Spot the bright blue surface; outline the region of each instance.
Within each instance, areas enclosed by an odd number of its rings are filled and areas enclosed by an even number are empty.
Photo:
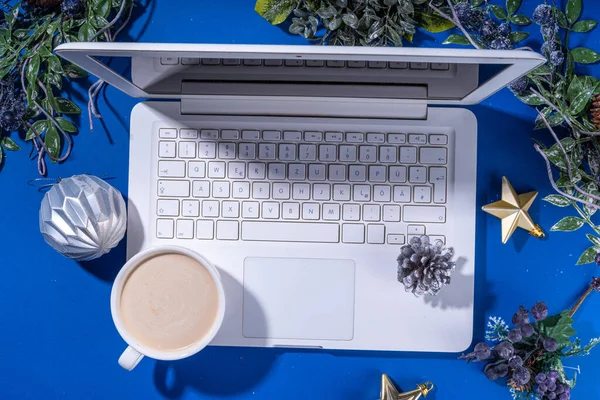
[[[115,362],[125,346],[112,324],[109,307],[110,283],[125,260],[124,244],[100,260],[82,265],[62,257],[45,244],[38,230],[38,211],[42,195],[26,183],[37,176],[35,163],[26,158],[29,146],[19,140],[25,151],[8,154],[0,179],[0,344],[0,399],[210,399],[214,398],[293,399],[377,399],[381,372],[389,374],[405,391],[428,379],[437,385],[428,399],[510,399],[507,388],[488,381],[481,372],[482,364],[467,364],[450,354],[300,351],[276,349],[210,348],[187,360],[169,363],[146,359],[132,372],[123,371]],[[517,231],[507,245],[500,244],[500,221],[479,211],[477,215],[475,340],[482,340],[486,316],[495,314],[509,320],[520,303],[530,307],[536,300],[545,300],[553,313],[571,306],[594,274],[600,275],[597,265],[574,266],[576,259],[588,245],[583,229],[575,233],[552,233],[543,241],[529,237],[524,230]],[[305,41],[267,23],[253,12],[253,0],[171,2],[156,0],[135,10],[140,15],[129,31],[131,40],[147,42],[191,42],[301,44]],[[499,199],[501,175],[509,177],[518,193],[536,189],[542,197],[552,192],[542,160],[534,152],[531,141],[534,112],[505,90],[474,109],[479,121],[477,206]],[[49,177],[86,173],[114,176],[110,183],[127,194],[129,112],[137,101],[109,88],[98,103],[104,120],[95,122],[96,130],[90,134],[86,116],[82,116],[73,154],[65,164],[49,166]],[[568,360],[567,364],[583,370],[574,393],[576,399],[596,399],[600,397],[598,376],[599,348],[589,357]],[[584,340],[600,335],[600,294],[593,294],[576,316],[575,328]],[[546,231],[563,216],[573,214],[573,210],[557,208],[537,200],[530,213]],[[589,18],[600,13],[600,3],[586,0],[585,16]],[[587,46],[600,50],[600,30],[585,37]],[[525,0],[523,10],[529,15],[538,0]],[[439,42],[424,40],[422,46],[439,46]],[[83,107],[85,96],[76,94],[76,101]],[[549,136],[541,131],[534,136],[547,141]],[[583,35],[574,35],[573,44],[583,39]],[[394,260],[388,260],[389,268],[395,269]],[[528,28],[538,38],[536,26]],[[589,69],[598,76],[599,66]],[[85,93],[77,83],[77,93]]]

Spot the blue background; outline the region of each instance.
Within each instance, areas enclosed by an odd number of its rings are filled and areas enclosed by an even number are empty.
[[[38,212],[42,194],[26,183],[37,176],[35,162],[28,159],[29,145],[13,136],[25,150],[7,155],[0,179],[0,399],[149,399],[270,398],[377,399],[381,373],[388,373],[404,390],[412,390],[416,384],[430,379],[437,387],[427,399],[510,399],[506,386],[486,380],[479,364],[467,364],[456,359],[457,354],[315,351],[243,348],[209,348],[187,360],[166,363],[146,359],[132,372],[123,371],[115,362],[125,346],[112,324],[109,307],[110,283],[125,260],[124,243],[98,261],[82,264],[63,258],[44,243],[38,229]],[[506,245],[500,243],[500,221],[479,211],[477,215],[475,325],[474,340],[482,340],[487,315],[497,315],[509,320],[520,303],[528,307],[543,299],[555,313],[571,306],[600,268],[594,265],[575,266],[576,259],[589,245],[584,235],[587,227],[575,233],[550,233],[546,240],[535,239],[520,229]],[[147,0],[136,8],[137,19],[120,39],[148,42],[302,44],[306,41],[266,22],[253,12],[254,0],[186,1]],[[504,90],[473,109],[479,121],[477,206],[498,200],[502,175],[506,175],[519,193],[536,189],[542,197],[552,192],[542,159],[533,151],[531,135],[548,142],[547,132],[532,133],[534,110],[515,99],[510,92]],[[99,98],[99,107],[104,119],[95,121],[95,131],[90,133],[86,115],[77,120],[80,128],[71,157],[63,165],[49,164],[49,177],[86,173],[112,176],[111,184],[127,195],[129,113],[137,101],[109,87]],[[600,348],[589,357],[567,360],[567,365],[582,369],[574,394],[577,399],[599,399],[598,367],[600,355]],[[576,316],[575,328],[584,340],[600,335],[600,294],[593,293]],[[530,213],[546,231],[563,216],[575,214],[571,208],[560,209],[537,200]],[[600,50],[600,30],[588,35],[574,34],[571,42]],[[75,83],[72,91],[74,100],[84,109],[86,84]],[[440,47],[440,36],[419,35],[416,45]],[[586,0],[584,17],[590,18],[600,12],[600,2]],[[538,0],[525,0],[522,11],[530,16]],[[539,48],[537,26],[525,28],[534,34],[528,44]],[[598,75],[600,68],[594,65],[589,72]],[[408,330],[412,321],[405,321]]]

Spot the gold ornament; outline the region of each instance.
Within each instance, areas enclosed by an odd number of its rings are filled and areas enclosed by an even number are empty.
[[[398,391],[389,378],[386,374],[382,374],[381,387],[380,400],[416,400],[422,397],[420,396],[426,397],[429,392],[433,389],[434,385],[430,382],[426,382],[425,384],[421,384],[417,385],[417,389],[407,392],[399,393]]]
[[[483,211],[493,215],[501,219],[502,223],[502,243],[505,244],[517,228],[520,227],[526,230],[533,236],[539,238],[543,238],[545,234],[539,225],[535,224],[528,213],[529,209],[537,196],[538,192],[534,191],[525,194],[517,195],[507,178],[503,176],[502,181],[502,198],[501,200],[482,207]]]

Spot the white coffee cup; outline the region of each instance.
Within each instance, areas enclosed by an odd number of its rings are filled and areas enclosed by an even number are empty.
[[[217,269],[207,260],[196,252],[178,246],[162,246],[143,251],[134,256],[122,267],[113,284],[111,295],[111,312],[114,323],[120,335],[129,346],[121,355],[118,361],[125,370],[133,370],[144,356],[159,360],[176,360],[192,356],[207,346],[217,333],[223,321],[225,310],[225,296],[223,286]],[[195,343],[181,350],[165,351],[149,347],[138,340],[130,333],[123,322],[120,305],[122,292],[128,277],[141,263],[150,258],[162,254],[179,254],[190,257],[202,265],[214,281],[218,295],[218,309],[213,323],[209,331]]]

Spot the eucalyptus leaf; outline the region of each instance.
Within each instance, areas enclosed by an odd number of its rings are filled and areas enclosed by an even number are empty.
[[[110,12],[111,5],[111,1],[109,0],[100,0],[94,5],[93,10],[95,16],[103,18],[107,18]]]
[[[3,137],[0,141],[0,144],[7,150],[12,151],[16,151],[20,150],[20,147],[11,138],[7,137]]]
[[[71,79],[73,79],[84,78],[88,76],[87,72],[82,69],[79,67],[71,63],[68,63],[63,66],[64,73]]]
[[[79,114],[81,113],[81,109],[71,101],[65,98],[59,97],[55,99],[56,109],[59,113],[66,114]]]
[[[55,55],[50,55],[52,56],[48,57],[46,61],[48,65],[48,69],[53,72],[56,73],[63,73],[63,70],[60,59]]]
[[[63,117],[57,117],[56,120],[60,127],[66,132],[72,133],[76,133],[77,132],[77,128],[72,122],[68,120]]]
[[[534,93],[528,93],[530,94],[522,95],[515,95],[519,100],[526,104],[534,106],[543,105],[546,103],[536,94]]]
[[[52,157],[57,158],[59,157],[60,153],[61,144],[61,140],[60,136],[56,127],[52,125],[47,131],[44,138],[44,143],[49,152]]]
[[[585,91],[580,92],[571,103],[569,110],[570,114],[575,116],[580,114],[581,112],[585,110],[592,100],[593,92],[588,91],[584,90]]]
[[[600,246],[600,238],[592,235],[590,234],[586,234],[586,236],[590,242],[596,246]]]
[[[600,54],[591,49],[579,47],[579,48],[572,49],[570,53],[571,53],[575,62],[582,64],[592,64],[600,61]]]
[[[510,21],[513,23],[520,26],[526,26],[530,25],[533,21],[528,17],[527,16],[522,14],[511,16]]]
[[[598,246],[592,246],[587,249],[582,253],[577,262],[576,265],[582,265],[589,264],[595,261],[595,257],[598,252]]]
[[[506,20],[507,16],[507,14],[504,8],[500,6],[496,5],[489,5],[489,7],[496,18],[500,19],[501,20]]]
[[[459,34],[452,34],[441,44],[449,44],[466,45],[470,45],[470,43],[467,38],[463,35]]]
[[[567,91],[567,99],[570,103],[571,102],[584,90],[584,88],[583,84],[579,78],[580,77],[574,77],[571,81],[571,83],[568,88]]]
[[[89,41],[92,36],[96,33],[96,30],[90,23],[86,22],[80,27],[78,34],[77,39],[78,37],[78,41],[85,42]]]
[[[50,124],[51,123],[47,120],[37,120],[39,121],[35,121],[32,125],[35,130],[31,129],[31,128],[27,131],[25,139],[27,141],[33,139],[36,135],[43,135],[48,128]]]
[[[41,60],[39,55],[35,54],[30,60],[27,66],[26,75],[27,80],[33,85],[37,85],[37,76],[39,71],[40,65]]]
[[[290,14],[297,3],[297,0],[257,0],[255,7],[256,12],[271,24],[276,25],[285,21]]]
[[[444,18],[437,14],[431,14],[416,10],[414,16],[415,21],[417,21],[419,27],[430,33],[438,33],[446,31],[453,28],[455,26],[454,23]]]
[[[550,230],[552,231],[565,232],[569,232],[574,231],[582,227],[584,223],[584,220],[580,218],[572,216],[567,216],[555,224]]]
[[[526,39],[531,35],[527,32],[521,31],[514,31],[509,34],[509,38],[513,44],[516,43],[520,42]]]
[[[543,200],[552,204],[559,207],[566,207],[570,205],[571,205],[571,200],[561,195],[553,194],[545,197]]]
[[[579,18],[581,14],[582,10],[582,0],[568,0],[566,7],[566,16],[568,20],[571,24],[575,23]]]
[[[354,29],[358,28],[358,17],[352,11],[348,10],[342,15],[342,20],[345,24]]]
[[[593,20],[581,20],[574,24],[572,30],[576,32],[583,33],[588,32],[594,29],[597,25],[597,21]]]
[[[569,29],[569,24],[566,17],[565,13],[564,13],[559,9],[553,6],[553,10],[556,17],[557,22],[560,27],[564,29]]]
[[[471,0],[471,4],[473,7],[477,7],[484,3],[485,0]]]
[[[506,8],[508,12],[509,15],[513,15],[521,6],[522,0],[506,0]]]

